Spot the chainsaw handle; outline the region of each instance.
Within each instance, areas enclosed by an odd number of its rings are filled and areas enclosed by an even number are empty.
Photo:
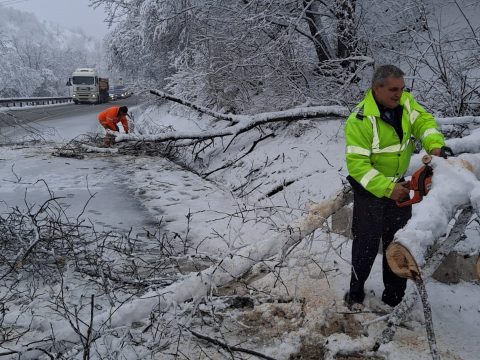
[[[414,195],[414,197],[410,199],[410,198],[404,201],[396,201],[396,205],[399,207],[403,207],[410,206],[418,202],[417,198]]]

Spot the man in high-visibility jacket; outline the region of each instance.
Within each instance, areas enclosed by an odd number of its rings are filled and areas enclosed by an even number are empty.
[[[127,116],[128,112],[128,108],[125,106],[120,107],[114,106],[105,110],[98,115],[98,119],[100,123],[105,129],[109,129],[113,131],[119,131],[118,123],[121,122],[125,133],[128,133],[129,129]],[[104,139],[104,144],[107,148],[111,146],[114,138],[111,134],[107,133]]]
[[[365,298],[364,285],[369,275],[378,251],[380,238],[383,246],[383,281],[385,287],[382,296],[383,302],[394,307],[403,299],[406,286],[406,280],[395,275],[389,267],[385,255],[386,249],[393,239],[395,233],[405,225],[411,216],[411,206],[398,208],[395,201],[402,201],[409,197],[409,188],[403,177],[408,168],[414,146],[411,137],[421,140],[423,148],[430,154],[440,156],[445,145],[444,137],[438,129],[438,124],[432,115],[425,110],[405,88],[403,71],[392,65],[384,65],[377,68],[374,73],[371,88],[349,117],[345,126],[346,149],[346,161],[349,174],[348,179],[354,191],[354,202],[352,232],[353,237],[352,252],[352,267],[350,287],[344,299],[348,308],[360,307]]]

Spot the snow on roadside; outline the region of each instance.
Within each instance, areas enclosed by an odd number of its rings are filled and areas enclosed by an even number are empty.
[[[212,295],[223,292],[227,295],[244,294],[251,297],[272,296],[284,301],[257,303],[249,310],[227,313],[224,320],[236,330],[225,332],[231,344],[239,343],[279,359],[288,359],[291,354],[318,353],[327,339],[330,343],[330,353],[341,352],[370,342],[384,323],[378,322],[369,327],[370,336],[365,338],[362,324],[381,316],[381,311],[389,311],[378,301],[382,290],[380,256],[366,285],[366,313],[349,315],[341,300],[349,279],[350,242],[346,238],[323,231],[318,231],[300,243],[281,265],[267,249],[278,251],[279,244],[274,235],[287,224],[306,213],[309,202],[319,202],[338,190],[345,178],[342,120],[321,121],[300,121],[284,126],[263,126],[261,130],[241,135],[226,151],[220,146],[200,153],[201,161],[187,163],[185,167],[159,157],[112,156],[116,169],[126,175],[122,179],[164,231],[178,234],[178,251],[185,245],[189,254],[208,254],[219,266],[205,271],[194,270],[178,277],[177,281],[166,287],[153,287],[117,309],[109,325],[118,326],[115,331],[129,328],[129,335],[146,341],[142,327],[135,329],[133,324],[148,324],[149,312],[168,308],[167,315],[213,336],[219,336],[198,318],[181,320],[182,314],[196,304],[216,312]],[[435,295],[431,297],[440,350],[444,359],[474,359],[480,348],[475,342],[463,340],[480,331],[472,299],[478,298],[478,286],[459,284],[454,295],[444,296],[453,288],[433,282],[427,286]],[[208,118],[177,116],[165,105],[159,108],[134,109],[136,131],[153,134],[165,129],[194,132],[222,127],[227,124],[209,122]],[[414,313],[405,328],[400,329],[393,342],[380,348],[379,355],[393,359],[430,359],[420,314]],[[47,317],[35,323],[35,329],[48,331],[50,323],[58,332],[58,339],[79,340],[70,327],[49,313],[34,315]],[[94,345],[101,355],[121,344],[121,339],[105,336]],[[229,282],[257,262],[250,280],[234,282],[225,288],[216,289],[214,285]],[[204,180],[189,169],[205,172],[220,168],[227,161],[245,155],[227,170],[219,170]],[[109,317],[109,304],[100,298],[95,320],[98,325]],[[453,331],[446,325],[457,313],[452,311],[452,304],[458,304],[461,322]],[[185,342],[183,350],[193,358],[203,356],[191,342]],[[78,287],[69,291],[73,305],[79,293],[88,294],[95,289]],[[251,153],[246,154],[254,141],[271,132],[276,134],[259,142]],[[146,356],[145,348],[139,346],[130,352],[131,356],[138,350],[137,356]],[[39,303],[27,307],[31,312]],[[195,302],[181,303],[192,298]],[[207,346],[202,351],[212,351]]]
[[[312,200],[318,202],[340,187],[345,175],[343,145],[343,126],[341,121],[335,120],[314,123],[307,121],[294,123],[279,131],[275,138],[270,138],[258,144],[256,149],[228,169],[216,172],[211,178],[233,189],[243,188],[235,194],[241,197],[246,204],[265,205],[284,209],[288,207],[288,211],[278,211],[275,215],[274,223],[286,223],[303,213],[305,204]],[[203,158],[204,165],[211,169],[217,169],[229,159],[234,159],[245,152],[253,140],[259,138],[260,133],[252,138],[234,142],[224,154],[222,148],[205,154]],[[162,116],[163,109],[157,109],[157,116],[150,114],[151,118],[157,118],[163,125],[182,130],[191,130],[191,124],[185,124],[190,120],[172,115]],[[448,328],[437,329],[441,337],[455,336],[459,353],[465,356],[461,339],[473,329],[466,329],[455,335],[450,334]],[[380,269],[376,267],[367,285],[367,292],[369,287],[375,289],[376,293],[381,293]],[[344,249],[345,259],[343,263],[342,280],[340,288],[345,289],[349,273],[348,259],[349,248]],[[431,303],[437,314],[441,314],[444,304],[436,304],[434,299]],[[283,184],[283,189],[272,196],[267,196],[271,191]],[[336,290],[336,302],[341,302],[343,290]],[[302,278],[297,276],[294,287],[301,287],[303,283]],[[295,261],[288,263],[290,271],[295,272]],[[401,358],[408,358],[410,351],[403,350],[407,353]],[[444,353],[446,359],[451,357],[455,350],[449,355]],[[392,350],[399,351],[393,344]],[[270,130],[267,125],[264,134]],[[455,349],[455,345],[450,343],[450,347]],[[474,329],[478,323],[473,323]],[[428,358],[428,352],[424,355]],[[194,125],[202,128],[199,124]],[[465,359],[469,359],[467,354]]]

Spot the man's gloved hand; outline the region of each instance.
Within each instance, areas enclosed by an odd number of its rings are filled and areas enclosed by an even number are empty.
[[[431,151],[431,155],[432,155],[445,158],[446,159],[449,157],[454,156],[452,149],[446,146],[444,146],[441,148],[434,149]]]
[[[454,156],[454,154],[451,148],[446,146],[443,146],[440,150],[440,156],[446,159],[449,157]]]

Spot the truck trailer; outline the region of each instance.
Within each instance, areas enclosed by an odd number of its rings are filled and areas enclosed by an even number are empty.
[[[72,94],[72,98],[75,104],[82,103],[103,103],[109,101],[109,83],[108,78],[100,78],[95,68],[77,68],[72,75],[71,82],[73,90]]]

